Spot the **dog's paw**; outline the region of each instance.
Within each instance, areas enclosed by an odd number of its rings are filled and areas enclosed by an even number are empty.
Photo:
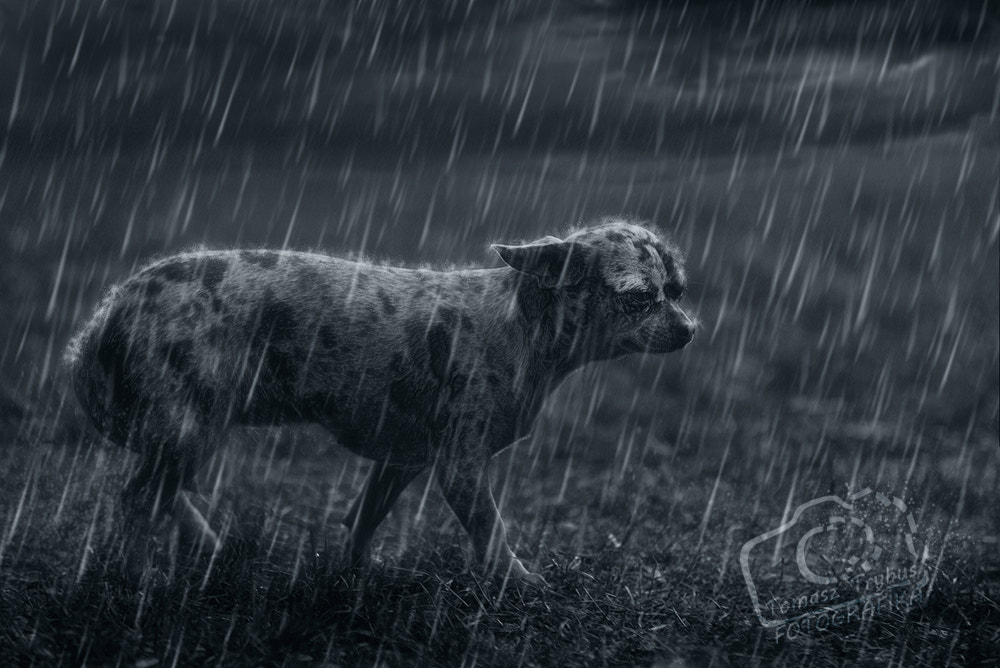
[[[370,566],[374,563],[377,565],[379,560],[372,552],[370,545],[366,544],[360,545],[356,543],[349,537],[342,550],[341,555],[343,560],[350,569],[363,569]]]
[[[512,558],[510,565],[507,571],[506,578],[509,582],[519,587],[525,586],[540,589],[548,588],[549,584],[541,574],[532,572],[527,569],[520,560],[516,558]]]
[[[524,576],[517,580],[517,584],[535,589],[541,590],[549,588],[550,586],[548,582],[541,574],[528,571]]]
[[[180,539],[185,546],[197,554],[209,555],[218,552],[221,547],[221,538],[211,526],[201,509],[196,506],[194,500],[187,492],[180,492],[177,497],[173,510],[174,519],[180,532]]]

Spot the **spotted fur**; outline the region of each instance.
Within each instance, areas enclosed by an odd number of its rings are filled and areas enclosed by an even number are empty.
[[[650,229],[623,219],[608,219],[592,227],[522,245],[494,245],[507,267],[448,271],[392,267],[310,253],[263,250],[197,251],[169,257],[148,265],[109,291],[92,319],[70,343],[66,355],[78,397],[99,430],[113,442],[141,453],[141,464],[122,494],[122,509],[138,544],[148,535],[157,516],[166,511],[211,547],[218,538],[187,496],[197,470],[232,425],[307,422],[323,424],[347,448],[376,462],[344,523],[350,528],[349,550],[354,559],[362,558],[375,530],[400,493],[421,469],[433,467],[446,499],[469,533],[480,561],[502,575],[539,582],[510,551],[489,484],[488,465],[491,456],[527,434],[545,396],[571,371],[588,362],[635,352],[670,352],[689,343],[696,327],[677,304],[686,284],[680,253]]]

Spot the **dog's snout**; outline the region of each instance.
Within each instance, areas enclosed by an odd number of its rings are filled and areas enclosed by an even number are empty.
[[[678,321],[676,337],[678,343],[682,346],[686,345],[692,341],[699,324],[678,307],[677,309]]]

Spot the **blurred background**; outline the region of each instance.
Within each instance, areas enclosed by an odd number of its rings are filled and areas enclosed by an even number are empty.
[[[784,502],[868,481],[907,490],[995,550],[998,518],[998,270],[1000,122],[1000,5],[986,0],[887,2],[422,1],[228,0],[0,1],[0,416],[11,443],[73,443],[81,423],[58,363],[62,347],[107,286],[150,258],[198,245],[319,249],[411,264],[499,266],[488,243],[537,238],[604,215],[623,214],[653,221],[687,251],[691,286],[685,303],[704,323],[696,342],[680,353],[598,365],[570,378],[545,409],[530,453],[560,473],[533,477],[553,490],[553,503],[573,496],[575,474],[594,478],[605,495],[633,494],[698,535],[717,525],[746,541],[757,518],[765,526]],[[554,526],[586,527],[568,502]]]

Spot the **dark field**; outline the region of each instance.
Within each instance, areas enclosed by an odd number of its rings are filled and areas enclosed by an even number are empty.
[[[0,5],[0,259],[0,664],[7,665],[762,665],[1000,665],[1000,262],[999,16],[984,3],[917,3],[916,18],[888,3],[865,11],[835,1],[800,10],[713,2],[689,12],[669,3],[486,5],[421,4],[408,24],[397,6],[359,3],[346,33],[344,13],[318,3],[214,2],[216,17],[184,2]],[[516,553],[550,581],[545,591],[502,589],[475,574],[466,536],[425,474],[416,480],[377,534],[373,565],[350,570],[339,555],[346,531],[339,524],[368,467],[314,428],[235,431],[203,477],[228,540],[212,559],[181,555],[164,533],[153,576],[135,583],[120,574],[114,502],[136,456],[98,439],[78,407],[59,362],[62,348],[107,287],[150,258],[196,245],[314,248],[409,264],[500,266],[487,244],[559,234],[580,221],[622,213],[654,221],[687,251],[691,285],[684,303],[703,323],[698,337],[682,352],[595,364],[570,377],[548,401],[532,435],[493,460],[494,489]],[[907,599],[843,619],[766,628],[755,611],[740,558],[743,548],[811,500],[870,489],[905,500],[916,557],[829,539],[824,556],[838,564],[851,548],[881,569],[915,563],[921,576]],[[817,588],[800,578],[793,539],[748,562],[758,587],[775,605]],[[899,549],[900,530],[870,522]]]

